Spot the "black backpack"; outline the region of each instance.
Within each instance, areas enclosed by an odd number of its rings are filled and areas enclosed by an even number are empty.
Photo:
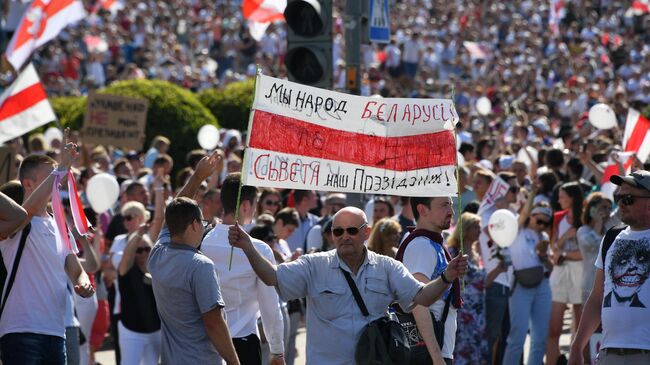
[[[612,245],[619,233],[626,229],[628,226],[624,224],[619,224],[609,229],[606,233],[603,239],[603,243],[601,247],[601,254],[603,267],[604,267],[607,253],[609,249]]]
[[[2,296],[2,300],[0,308],[0,317],[2,316],[8,297],[13,285],[21,257],[25,247],[26,241],[31,229],[31,222],[21,231],[20,239],[13,265],[11,274],[9,276],[2,256],[0,254],[0,296],[4,291],[4,296]]]

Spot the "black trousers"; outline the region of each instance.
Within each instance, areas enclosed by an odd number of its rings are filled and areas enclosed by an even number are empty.
[[[240,338],[233,338],[232,340],[241,365],[262,365],[261,352],[261,345],[260,340],[256,334],[252,334],[248,336]]]

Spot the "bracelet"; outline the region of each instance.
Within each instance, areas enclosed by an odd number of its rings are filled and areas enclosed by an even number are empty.
[[[447,284],[452,284],[452,281],[448,280],[445,275],[444,271],[443,271],[440,276],[443,282]]]

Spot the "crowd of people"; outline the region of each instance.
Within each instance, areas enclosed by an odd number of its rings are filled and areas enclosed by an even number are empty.
[[[548,2],[534,0],[504,2],[396,0],[389,45],[363,45],[363,96],[453,98],[459,117],[459,198],[364,196],[360,199],[338,192],[244,187],[238,200],[243,142],[237,131],[223,131],[221,148],[211,154],[201,150],[188,151],[186,161],[174,161],[167,153],[171,136],[157,136],[147,151],[120,151],[110,146],[88,146],[73,132],[68,140],[80,146],[80,156],[62,140],[49,144],[39,134],[9,142],[20,162],[18,180],[1,186],[0,249],[9,275],[20,246],[25,246],[21,266],[36,274],[31,278],[19,270],[9,296],[3,296],[0,329],[3,364],[23,364],[30,356],[88,364],[110,331],[118,364],[208,362],[293,364],[297,352],[307,354],[308,363],[353,363],[355,341],[364,324],[383,315],[392,301],[400,317],[410,312],[421,337],[413,357],[437,364],[520,364],[527,335],[531,338],[525,364],[590,364],[589,339],[602,319],[601,364],[619,364],[625,358],[648,364],[650,347],[646,313],[650,214],[650,161],[618,161],[612,152],[621,151],[628,110],[642,110],[650,101],[650,16],[630,11],[629,1],[567,1],[554,19]],[[286,25],[276,22],[258,43],[249,34],[236,1],[124,1],[121,11],[94,11],[96,2],[84,2],[92,15],[37,52],[33,58],[50,96],[83,94],[117,80],[140,78],[165,79],[195,91],[253,77],[256,63],[269,75],[285,78]],[[56,230],[46,211],[53,180],[52,170],[73,171],[87,216],[96,228],[90,235],[73,234],[81,253],[73,256],[52,245]],[[96,215],[84,191],[90,178],[101,171],[114,175],[120,184],[120,199],[110,211]],[[518,233],[509,249],[495,244],[485,228],[496,209],[508,209],[517,215]],[[345,89],[342,2],[334,1],[333,89]],[[587,112],[597,102],[613,107],[619,127],[603,131],[590,124]],[[628,168],[636,173],[612,180],[620,189],[615,196],[601,191],[605,167],[614,163],[621,177]],[[570,354],[563,353],[558,342],[569,307],[573,342]],[[506,194],[487,208],[488,190],[496,180],[510,185]],[[367,304],[366,315],[356,304],[344,273],[352,275]],[[296,332],[306,316],[307,348],[296,348]],[[475,104],[481,96],[491,100],[489,113],[479,113]],[[73,217],[69,196],[61,196],[67,216]],[[612,237],[606,237],[622,222],[629,226]],[[37,345],[42,353],[26,351]]]

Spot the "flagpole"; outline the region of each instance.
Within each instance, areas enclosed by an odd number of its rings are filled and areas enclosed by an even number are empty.
[[[242,150],[242,163],[241,174],[238,191],[237,197],[235,214],[234,216],[235,224],[238,224],[239,211],[240,205],[241,193],[243,186],[243,180],[245,172],[246,163],[245,159],[245,155],[246,147]],[[253,110],[253,106],[255,98],[257,91],[257,80],[261,72],[261,67],[258,65],[256,65],[256,75],[254,81],[254,87],[253,98],[250,107],[250,112],[252,116]],[[232,268],[232,262],[234,251],[234,246],[231,246],[229,261],[229,272]],[[252,121],[250,117],[247,136],[246,136],[248,141],[250,137],[250,132]]]
[[[458,153],[457,149],[458,143],[458,138],[457,134],[456,125],[454,125],[454,135],[456,154],[454,154],[455,160],[456,170],[457,190],[458,212],[458,223],[456,229],[460,230],[459,231],[459,244],[461,257],[465,254],[464,249],[463,237],[462,222],[461,215],[462,217],[462,206],[460,174],[460,167],[458,163]],[[455,112],[455,85],[452,85],[451,96],[451,100]],[[464,293],[465,289],[464,275],[461,279],[461,289]]]

